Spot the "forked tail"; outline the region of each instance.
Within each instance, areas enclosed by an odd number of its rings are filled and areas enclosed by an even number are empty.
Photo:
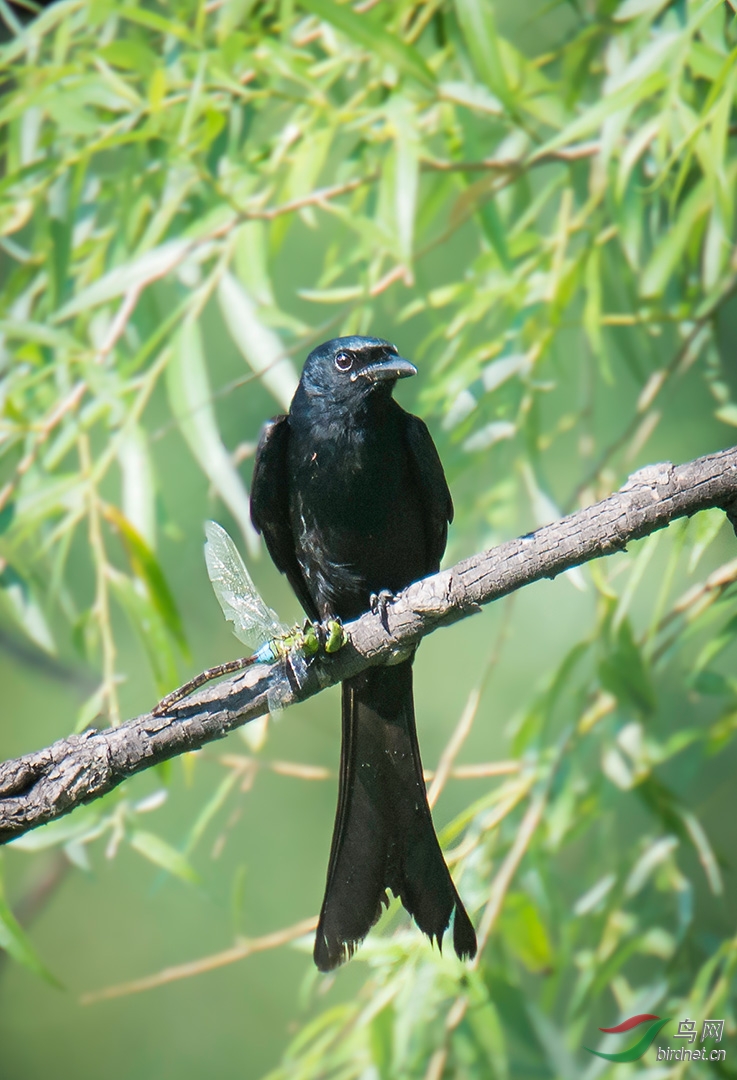
[[[435,833],[427,800],[416,733],[410,660],[398,664],[370,669],[342,685],[342,743],[338,805],[332,843],[325,895],[316,936],[314,958],[318,969],[328,972],[349,958],[381,914],[390,887],[423,932],[440,944],[454,912],[453,943],[458,957],[469,958],[476,954],[475,932],[453,883]]]

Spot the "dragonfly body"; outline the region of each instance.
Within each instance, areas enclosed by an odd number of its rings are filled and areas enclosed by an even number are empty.
[[[160,715],[205,683],[215,678],[236,672],[256,663],[273,665],[284,660],[281,669],[271,674],[268,696],[271,711],[279,709],[284,699],[293,690],[290,675],[299,688],[306,677],[308,661],[320,650],[320,639],[317,628],[309,622],[302,627],[288,627],[262,599],[230,535],[217,522],[209,521],[206,525],[205,561],[212,586],[226,620],[232,623],[234,636],[254,651],[251,655],[210,668],[162,699],[154,709],[154,714]],[[326,629],[325,651],[332,652],[342,646],[345,639],[339,622],[332,622]]]

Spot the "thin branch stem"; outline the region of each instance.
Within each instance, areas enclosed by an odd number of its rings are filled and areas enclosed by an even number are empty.
[[[458,774],[453,767],[458,754],[469,734],[478,711],[481,697],[500,658],[503,645],[508,635],[514,598],[512,595],[506,602],[501,626],[478,684],[471,690],[465,707],[451,738],[443,751],[427,795],[429,807],[434,807],[449,776]]]
[[[166,968],[152,975],[82,995],[79,1003],[86,1005],[138,993],[176,981],[205,973],[236,962],[256,953],[270,950],[281,946],[313,932],[317,925],[317,917],[311,917],[286,928],[260,937],[242,940],[230,948],[194,961]]]

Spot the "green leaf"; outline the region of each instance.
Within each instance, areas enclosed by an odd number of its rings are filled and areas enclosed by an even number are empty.
[[[81,313],[124,294],[134,287],[140,287],[165,276],[181,262],[190,245],[190,241],[180,238],[169,241],[137,258],[112,270],[80,292],[52,316],[51,322],[59,322]]]
[[[76,810],[73,816],[50,822],[18,837],[10,843],[9,847],[26,852],[39,852],[90,836],[98,827],[100,820],[99,801],[95,807],[82,807]]]
[[[131,847],[151,862],[177,877],[185,881],[195,884],[199,883],[199,877],[185,856],[166,841],[157,835],[146,831],[138,830],[131,835],[129,842]]]
[[[538,148],[530,157],[531,162],[543,157],[556,150],[599,132],[606,120],[628,106],[633,105],[654,95],[666,84],[667,76],[663,70],[657,69],[648,74],[640,83],[636,80],[629,82],[598,101],[587,109],[560,132]]]
[[[510,92],[498,45],[499,36],[495,23],[492,4],[485,0],[455,0],[455,10],[473,63],[479,77],[508,108],[510,104]]]
[[[108,573],[111,586],[117,599],[140,638],[147,654],[158,692],[163,695],[178,683],[175,657],[171,645],[171,638],[157,610],[148,595],[142,594],[134,581],[125,575],[109,569]]]
[[[300,6],[332,25],[352,40],[394,67],[400,72],[413,78],[427,87],[435,88],[435,77],[418,51],[387,30],[373,17],[367,13],[358,14],[347,4],[342,5],[330,0],[300,0]]]
[[[285,354],[285,349],[279,337],[259,319],[256,305],[238,280],[231,274],[227,272],[222,275],[218,288],[218,299],[223,317],[232,339],[248,364],[284,410],[288,409],[298,381],[298,377],[293,362]]]
[[[121,68],[135,70],[142,74],[149,75],[156,67],[158,62],[156,53],[141,41],[128,38],[115,40],[98,49],[98,55],[108,63]]]
[[[481,977],[477,972],[469,973],[469,1007],[463,1020],[474,1042],[475,1058],[488,1062],[489,1070],[480,1074],[490,1076],[497,1080],[507,1080],[509,1073],[508,1053],[504,1027],[496,1007]]]
[[[129,425],[121,432],[118,444],[117,456],[122,476],[122,509],[125,517],[141,536],[150,549],[154,549],[156,544],[156,497],[154,468],[148,438],[142,427],[136,424]]]
[[[494,200],[490,198],[481,205],[478,211],[478,215],[485,233],[496,253],[502,266],[506,270],[511,269],[511,262],[507,245],[506,234],[506,227],[500,215]]]
[[[189,27],[180,23],[164,17],[150,10],[130,5],[124,5],[116,8],[116,15],[120,18],[128,20],[164,35],[172,35],[195,49],[200,47],[201,43],[197,35],[193,34]]]
[[[392,1069],[393,1053],[393,1036],[395,1020],[395,1006],[393,1001],[389,1001],[386,1005],[375,1014],[371,1020],[369,1034],[372,1063],[379,1076],[380,1080],[393,1080],[394,1074]]]
[[[43,610],[36,597],[32,586],[10,565],[0,572],[0,601],[4,601],[4,605],[17,623],[31,640],[47,653],[56,654],[56,648],[50,627]]]
[[[547,931],[535,906],[526,894],[518,892],[507,895],[499,924],[505,942],[531,972],[542,972],[550,968],[553,962],[553,950]]]
[[[620,626],[611,652],[599,664],[599,676],[603,687],[616,696],[621,702],[632,705],[646,714],[653,712],[656,706],[655,694],[642,652],[634,638],[629,620],[624,619]]]
[[[16,507],[14,501],[9,501],[0,511],[0,536],[8,530],[14,520]]]
[[[501,101],[490,93],[483,85],[469,84],[462,82],[451,81],[441,83],[439,87],[439,96],[444,100],[450,101],[474,110],[497,116],[503,114],[503,107]]]
[[[698,674],[708,666],[714,658],[737,639],[737,614],[727,621],[719,632],[705,644],[699,654],[694,667],[694,674]]]
[[[217,424],[204,354],[200,327],[197,321],[191,318],[186,320],[175,342],[174,355],[167,367],[167,387],[170,404],[180,430],[193,455],[238,523],[250,555],[256,555],[260,552],[259,538],[251,522],[248,493],[221,439]]]
[[[106,504],[103,510],[105,517],[119,532],[124,544],[134,574],[144,583],[150,599],[168,629],[179,645],[185,658],[189,658],[189,651],[180,615],[175,601],[160,565],[154,554],[142,537],[117,507],[111,504]]]
[[[364,296],[365,290],[361,285],[318,289],[299,289],[297,293],[301,298],[313,303],[330,304],[342,304],[357,300]]]
[[[733,426],[737,427],[737,404],[729,402],[715,411],[715,417],[722,422]]]
[[[75,344],[75,339],[67,332],[34,322],[15,319],[0,319],[0,333],[12,340],[19,340],[30,341],[53,348],[66,349],[72,348]]]
[[[691,519],[688,526],[688,537],[691,542],[688,563],[688,573],[692,574],[695,570],[703,555],[715,540],[727,519],[723,510],[715,508],[700,512]]]
[[[4,950],[17,962],[58,989],[63,989],[61,982],[50,972],[38,955],[30,940],[15,918],[5,898],[2,879],[0,876],[0,949]]]
[[[395,138],[395,160],[394,167],[396,224],[399,247],[399,258],[408,265],[412,259],[419,179],[419,153],[420,145],[413,119],[408,109],[393,109],[392,118],[396,133]]]
[[[720,896],[724,890],[724,884],[718,862],[707,835],[699,820],[692,811],[681,808],[679,812],[688,835],[697,853],[712,893]]]
[[[625,22],[638,17],[644,14],[656,15],[660,10],[666,6],[669,0],[624,0],[613,16],[614,20],[620,22]]]
[[[77,718],[74,730],[75,734],[83,731],[89,728],[95,719],[104,712],[106,702],[108,695],[108,688],[107,684],[103,683],[90,695],[79,709],[77,713]]]
[[[201,810],[188,835],[185,845],[185,855],[190,855],[199,842],[209,825],[222,807],[235,784],[241,778],[237,770],[231,770],[220,783],[211,797]]]
[[[576,669],[591,647],[589,642],[583,641],[574,645],[565,656],[541,693],[537,694],[528,708],[522,712],[516,722],[511,725],[512,751],[515,755],[520,755],[530,748],[531,744],[539,740],[542,734],[546,731],[557,703],[564,689],[569,686]]]
[[[663,292],[670,278],[678,269],[682,269],[684,252],[691,239],[695,227],[702,216],[706,214],[711,205],[712,193],[706,180],[702,180],[682,203],[677,218],[663,234],[657,244],[642,274],[640,281],[640,296],[645,297],[655,297]]]

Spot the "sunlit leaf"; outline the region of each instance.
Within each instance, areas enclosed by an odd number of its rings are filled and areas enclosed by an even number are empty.
[[[455,0],[455,7],[465,40],[478,75],[499,99],[509,106],[510,97],[509,88],[498,45],[499,35],[494,17],[492,6],[482,0]]]
[[[621,701],[632,705],[645,713],[650,713],[655,709],[657,701],[648,669],[640,648],[635,640],[629,621],[625,618],[621,624],[610,652],[599,664],[599,673],[602,685]]]
[[[246,291],[232,274],[226,272],[221,277],[218,289],[218,298],[225,322],[232,338],[247,362],[284,410],[288,410],[297,382],[297,375],[292,361],[285,354],[284,346],[278,336],[259,319],[257,307]]]
[[[155,605],[147,594],[138,588],[132,579],[120,573],[109,573],[110,582],[113,592],[145,648],[154,677],[158,692],[162,694],[172,689],[177,683],[177,670],[171,635],[167,630]]]
[[[0,877],[0,949],[4,950],[17,962],[58,989],[62,989],[62,985],[56,977],[52,974],[39,957],[30,939],[18,923],[5,898],[2,881]]]
[[[662,292],[671,276],[680,266],[683,253],[692,236],[692,230],[700,218],[708,211],[711,204],[711,195],[706,184],[702,180],[689,195],[679,209],[677,219],[659,241],[643,271],[640,283],[640,294],[644,297],[655,296]]]
[[[56,647],[48,621],[30,583],[22,577],[10,566],[6,566],[0,573],[0,601],[23,631],[34,643],[47,652],[56,653]]]
[[[167,628],[175,639],[187,658],[188,649],[181,619],[175,600],[172,594],[163,571],[153,552],[140,534],[117,507],[107,503],[104,509],[105,516],[119,532],[126,548],[131,567],[136,575],[145,585],[152,603],[158,612]]]
[[[54,315],[53,321],[62,321],[122,295],[132,288],[140,288],[147,284],[164,276],[180,263],[190,246],[189,241],[182,239],[174,239],[167,242],[160,247],[147,252],[142,256],[111,271],[93,284],[80,292],[58,311]]]
[[[238,523],[249,552],[255,555],[259,550],[258,537],[250,520],[248,493],[222,442],[217,425],[199,325],[196,321],[187,321],[177,339],[174,354],[167,368],[167,387],[171,408],[181,431],[193,455]]]
[[[403,42],[401,38],[385,30],[383,26],[368,13],[356,14],[350,6],[337,3],[332,0],[300,0],[301,6],[334,26],[348,37],[395,67],[402,73],[410,76],[426,86],[434,86],[434,76],[417,50]]]
[[[644,14],[656,15],[665,5],[669,0],[623,0],[614,13],[613,18],[619,22],[625,22]]]
[[[177,877],[191,883],[198,883],[199,877],[183,854],[158,835],[146,831],[136,830],[130,837],[129,842],[132,848],[151,862]]]
[[[553,960],[553,952],[548,933],[535,906],[524,893],[517,892],[507,895],[501,923],[503,932],[510,947],[530,971],[542,971],[550,967]]]

